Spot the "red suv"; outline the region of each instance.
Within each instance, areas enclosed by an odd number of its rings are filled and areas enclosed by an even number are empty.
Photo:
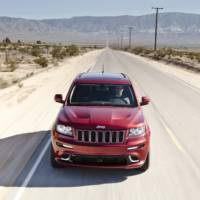
[[[135,168],[139,168],[145,171],[149,166],[149,152],[150,130],[148,125],[144,118],[141,106],[145,105],[149,103],[148,97],[142,97],[141,103],[139,102],[130,80],[125,74],[103,73],[82,73],[77,76],[73,82],[65,99],[59,94],[55,94],[55,101],[63,104],[60,110],[52,130],[51,136],[52,140],[51,151],[51,163],[54,168],[65,166],[83,166],[90,167],[113,168],[124,168],[128,169]]]

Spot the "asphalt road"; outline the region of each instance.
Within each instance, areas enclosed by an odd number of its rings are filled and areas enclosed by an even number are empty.
[[[44,199],[97,200],[155,200],[196,200],[200,198],[200,90],[189,87],[180,80],[176,79],[168,74],[157,70],[149,64],[145,63],[141,59],[122,52],[105,49],[104,51],[100,51],[98,56],[90,61],[94,64],[90,71],[101,71],[103,65],[106,72],[122,72],[128,74],[140,96],[145,95],[149,96],[153,102],[149,106],[144,106],[144,112],[151,129],[151,162],[150,169],[144,173],[132,170],[114,170],[74,168],[54,169],[50,166],[49,157],[49,127],[44,127],[39,131],[28,132],[30,137],[35,136],[30,139],[25,134],[12,137],[22,137],[16,141],[24,140],[28,144],[32,145],[32,155],[25,164],[21,163],[22,169],[13,182],[6,181],[0,179],[1,188],[5,190],[3,199]],[[10,145],[9,139],[5,138],[0,141],[1,148],[4,148],[4,153],[9,153],[5,141]],[[41,142],[33,145],[36,136],[43,138]],[[10,165],[7,161],[4,167],[12,167],[15,171],[15,166]],[[16,152],[12,157],[21,159]],[[56,84],[64,90],[64,84]],[[20,142],[17,148],[23,148],[23,144]]]

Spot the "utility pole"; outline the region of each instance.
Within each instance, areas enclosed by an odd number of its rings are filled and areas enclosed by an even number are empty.
[[[8,50],[6,46],[5,55],[5,63],[8,64],[9,59]]]
[[[118,35],[117,42],[117,47],[119,50],[120,46],[120,39]]]
[[[155,38],[154,47],[154,51],[158,50],[157,49],[157,36],[158,22],[158,16],[159,10],[164,9],[162,8],[157,7],[153,7],[151,8],[156,10],[156,16],[155,29]]]
[[[132,38],[132,33],[133,27],[129,27],[129,47],[131,50]]]
[[[107,39],[106,44],[106,48],[110,47],[109,46],[109,41]]]
[[[123,33],[121,33],[121,50],[123,47]]]

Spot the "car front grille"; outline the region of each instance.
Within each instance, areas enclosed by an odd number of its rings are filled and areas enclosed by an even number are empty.
[[[117,131],[105,130],[107,131],[91,130],[77,130],[76,133],[76,138],[78,142],[95,143],[111,143],[116,144],[125,142],[124,141],[125,135],[125,131],[123,130]]]

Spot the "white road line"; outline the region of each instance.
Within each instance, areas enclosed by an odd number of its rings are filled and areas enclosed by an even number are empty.
[[[154,103],[152,101],[152,104],[159,117],[159,119],[161,123],[167,134],[168,134],[172,141],[179,150],[183,153],[185,153],[186,152],[184,148],[182,146],[178,141],[176,138],[174,133],[173,132],[168,126],[163,119],[163,117],[161,116]],[[137,87],[142,89],[144,93],[145,93],[145,92],[141,86],[140,86],[135,80],[131,82],[134,82],[134,85],[137,86]]]
[[[166,124],[162,119],[160,116],[160,121],[162,124],[165,130],[173,142],[179,150],[183,153],[185,153],[185,151],[181,144],[180,144],[176,138],[174,133],[172,131]]]
[[[25,189],[29,183],[34,174],[38,167],[48,148],[51,142],[51,138],[49,138],[46,144],[42,150],[40,154],[34,164],[30,171],[26,177],[24,181],[20,187],[20,188],[17,193],[15,197],[14,196],[14,200],[20,200]]]

